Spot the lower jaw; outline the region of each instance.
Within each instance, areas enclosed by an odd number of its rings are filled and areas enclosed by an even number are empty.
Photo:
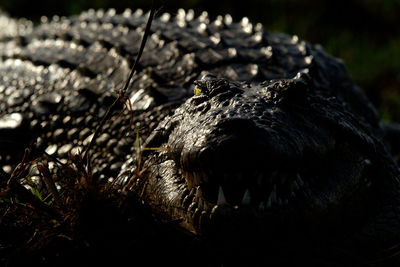
[[[212,240],[241,241],[266,241],[282,245],[288,243],[298,244],[305,241],[310,243],[321,242],[318,240],[339,240],[341,226],[331,224],[328,219],[323,216],[313,215],[310,210],[301,212],[293,208],[284,210],[273,209],[260,212],[251,206],[234,206],[227,204],[215,205],[211,211],[200,210],[197,206],[194,211],[189,211],[182,222],[182,226],[199,237]]]
[[[196,205],[190,205],[184,219],[181,223],[182,226],[199,237],[210,239],[247,239],[251,240],[264,239],[281,239],[283,233],[298,232],[296,221],[294,217],[298,217],[298,214],[294,216],[289,210],[284,210],[272,209],[261,212],[252,206],[234,206],[227,204],[216,205],[210,210],[203,210]]]

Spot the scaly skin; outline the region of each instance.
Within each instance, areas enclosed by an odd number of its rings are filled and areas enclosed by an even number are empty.
[[[246,18],[235,24],[229,16],[220,17],[211,22],[205,12],[195,19],[192,12],[179,11],[175,18],[165,14],[154,20],[151,34],[138,70],[128,92],[133,105],[134,128],[139,128],[145,146],[159,149],[141,154],[144,174],[136,178],[135,138],[136,132],[129,129],[130,115],[127,110],[108,123],[91,152],[95,177],[105,181],[116,178],[144,201],[154,212],[179,223],[181,227],[198,236],[257,237],[272,240],[320,240],[325,239],[361,241],[369,245],[386,246],[397,242],[399,235],[399,174],[397,166],[383,144],[383,135],[375,110],[357,86],[350,80],[342,62],[325,54],[321,47],[308,44],[297,37],[264,31],[260,25],[252,25]],[[129,10],[120,15],[111,10],[106,13],[90,11],[77,17],[57,19],[11,37],[3,38],[0,44],[0,146],[0,163],[7,172],[19,161],[25,147],[32,146],[39,153],[45,151],[62,159],[69,152],[88,145],[95,127],[123,85],[129,71],[129,64],[137,53],[146,18],[140,10],[132,14]],[[200,94],[193,97],[195,87]]]

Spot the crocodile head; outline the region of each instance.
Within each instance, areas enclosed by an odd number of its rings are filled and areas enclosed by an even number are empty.
[[[131,188],[139,188],[149,204],[156,210],[180,223],[185,229],[200,235],[223,233],[229,235],[241,233],[265,234],[282,239],[282,232],[287,236],[328,234],[333,236],[346,234],[361,226],[379,208],[377,199],[381,193],[386,176],[390,176],[390,170],[382,166],[380,156],[385,153],[366,118],[356,115],[355,108],[349,103],[344,102],[341,96],[329,94],[327,90],[316,86],[307,73],[303,71],[291,79],[273,80],[256,85],[237,83],[207,75],[196,82],[195,96],[189,99],[169,117],[164,120],[147,140],[144,147],[159,148],[154,152],[143,153],[144,165],[147,174],[137,180]]]

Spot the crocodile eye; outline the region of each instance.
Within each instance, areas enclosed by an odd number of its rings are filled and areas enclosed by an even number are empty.
[[[194,95],[196,96],[200,96],[202,94],[202,90],[197,84],[194,89]]]
[[[201,87],[201,85],[196,84],[194,89],[194,96],[191,100],[191,103],[195,105],[198,105],[208,100],[209,99],[208,94],[208,89],[205,87]]]

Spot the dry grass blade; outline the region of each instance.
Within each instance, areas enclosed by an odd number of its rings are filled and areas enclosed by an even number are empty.
[[[62,203],[61,199],[55,184],[53,180],[47,165],[43,164],[37,164],[37,167],[39,171],[40,175],[44,182],[45,182],[46,186],[53,196],[54,199],[57,205],[61,205]]]
[[[83,158],[81,154],[79,153],[75,155],[70,154],[69,152],[69,157],[72,162],[76,168],[77,175],[79,179],[78,180],[79,185],[84,188],[87,188],[94,183],[92,175],[90,168],[90,161],[87,169],[85,166],[85,163]]]
[[[32,165],[34,161],[28,161],[30,150],[26,149],[22,160],[14,170],[11,175],[7,183],[7,188],[0,192],[0,198],[3,199],[7,198],[13,201],[11,203],[15,203],[14,208],[19,206],[18,203],[26,207],[31,207],[31,209],[43,212],[50,215],[55,218],[59,218],[60,214],[59,210],[53,208],[44,203],[37,194],[35,194],[30,190],[23,186],[20,181],[28,178],[29,170]]]
[[[24,155],[22,160],[13,171],[7,183],[9,187],[10,186],[18,182],[18,181],[23,175],[26,172],[30,165],[30,162],[27,162],[28,157],[30,152],[30,149],[25,149]]]

